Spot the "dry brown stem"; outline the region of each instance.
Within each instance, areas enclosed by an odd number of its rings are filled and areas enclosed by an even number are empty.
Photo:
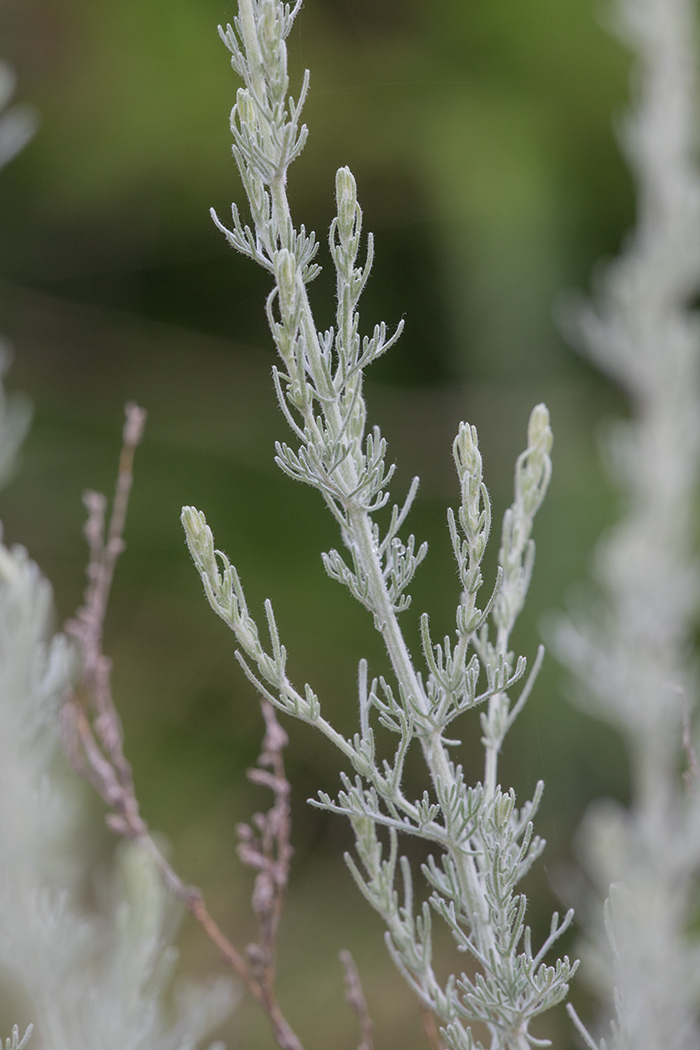
[[[432,1009],[421,999],[418,1000],[422,1019],[424,1032],[428,1042],[432,1050],[443,1050],[443,1045],[441,1041],[435,1015]]]
[[[357,1050],[373,1050],[373,1024],[371,1020],[358,971],[351,953],[347,950],[343,950],[338,954],[345,971],[345,977],[346,999],[358,1018],[361,1036],[361,1041]]]
[[[258,836],[246,824],[239,827],[241,859],[258,871],[252,901],[259,927],[259,942],[240,954],[208,912],[200,888],[185,885],[161,853],[139,811],[130,763],[124,757],[122,728],[111,694],[111,662],[102,651],[103,627],[116,561],[124,547],[123,532],[133,476],[133,458],[145,425],[146,411],[132,403],[126,405],[126,421],[112,512],[106,533],[106,498],[100,494],[88,491],[83,498],[89,515],[84,529],[90,552],[85,602],[65,630],[78,643],[83,655],[83,674],[78,688],[63,704],[62,719],[65,746],[73,767],[93,785],[110,809],[106,822],[114,832],[137,841],[149,852],[169,889],[199,923],[227,963],[241,979],[265,1011],[280,1050],[304,1050],[301,1043],[280,1010],[274,994],[275,941],[288,880],[291,855],[289,795],[290,786],[285,776],[282,754],[287,738],[267,701],[262,701],[266,730],[258,768],[249,771],[250,779],[273,790],[273,805],[267,814],[256,814],[253,819]]]

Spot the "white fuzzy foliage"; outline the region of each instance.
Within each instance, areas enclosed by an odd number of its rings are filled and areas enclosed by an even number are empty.
[[[453,446],[462,505],[447,518],[461,586],[453,635],[436,644],[426,614],[421,619],[422,671],[407,646],[397,617],[410,607],[410,583],[428,548],[400,535],[419,483],[415,479],[402,506],[395,505],[384,523],[376,516],[390,501],[388,487],[393,471],[379,427],[367,431],[363,371],[398,339],[401,326],[390,337],[383,321],[361,337],[358,304],[374,258],[371,234],[360,262],[362,219],[354,177],[347,167],[336,172],[337,214],[330,227],[329,246],[336,273],[337,305],[335,327],[318,331],[306,289],[318,272],[316,236],[293,224],[286,193],[287,172],[308,136],[299,118],[308,86],[307,72],[296,100],[289,95],[286,40],[299,7],[272,0],[240,0],[238,17],[220,33],[243,84],[231,114],[234,153],[248,197],[253,223],[247,227],[233,204],[231,229],[213,217],[231,245],[264,267],[275,281],[267,302],[268,319],[282,365],[273,372],[279,404],[294,435],[293,445],[277,443],[277,463],[285,473],[318,489],[339,526],[345,553],[333,549],[322,556],[326,571],[367,608],[390,656],[394,679],[370,679],[366,660],[359,667],[359,731],[348,740],[323,717],[321,703],[309,685],[298,691],[287,676],[285,655],[270,602],[265,605],[269,643],[262,639],[235,567],[219,552],[202,512],[185,507],[182,518],[189,547],[213,609],[234,631],[243,670],[272,705],[316,727],[335,744],[351,767],[335,800],[322,793],[314,804],[348,817],[354,831],[359,862],[346,858],[361,892],[385,920],[389,952],[405,979],[442,1022],[442,1038],[452,1050],[476,1048],[470,1022],[481,1021],[488,1029],[491,1050],[524,1050],[532,1045],[531,1020],[565,997],[574,968],[566,957],[549,966],[544,956],[572,919],[554,916],[546,943],[535,951],[525,921],[526,900],[516,886],[544,848],[531,825],[543,790],[539,784],[534,800],[516,808],[514,792],[498,785],[498,756],[506,733],[529,694],[541,660],[541,652],[515,703],[508,694],[525,675],[526,661],[509,650],[510,635],[525,598],[534,562],[533,520],[548,487],[552,436],[546,407],[537,405],[530,418],[527,447],[516,463],[514,503],[504,517],[496,590],[481,600],[482,562],[492,522],[476,430],[463,422]],[[469,780],[460,763],[452,722],[481,705],[485,761],[484,781]],[[455,974],[442,983],[433,969],[432,916],[445,921],[459,947],[476,961],[476,975]],[[413,879],[408,859],[399,856],[399,832],[430,842],[434,852],[423,869],[429,898],[414,903]],[[417,801],[406,796],[402,782],[405,756],[412,745],[423,753],[427,787]],[[375,720],[395,735],[396,745],[387,758],[379,757],[373,724]]]
[[[63,636],[49,637],[52,603],[51,588],[22,548],[0,546],[0,860],[0,960],[22,985],[33,1005],[37,1045],[54,1050],[193,1050],[197,1042],[230,1008],[230,990],[226,982],[184,997],[176,1020],[169,1024],[162,999],[177,954],[169,943],[174,931],[172,903],[149,859],[136,844],[124,847],[109,891],[104,894],[102,913],[88,913],[79,905],[86,875],[72,847],[79,845],[80,805],[72,775],[61,759],[58,726],[59,704],[76,671],[75,658]]]
[[[623,144],[638,185],[638,220],[622,256],[608,268],[597,300],[581,317],[581,333],[587,354],[620,384],[630,398],[633,419],[613,432],[609,454],[624,500],[624,517],[598,548],[596,576],[604,599],[600,607],[563,627],[558,638],[560,651],[583,685],[595,712],[619,728],[628,746],[632,776],[632,802],[629,811],[611,804],[598,807],[588,815],[581,840],[588,867],[603,897],[608,895],[604,926],[591,931],[590,970],[615,1009],[612,1044],[617,1050],[696,1050],[700,1043],[700,946],[688,933],[696,911],[695,882],[700,866],[700,785],[686,786],[681,780],[683,723],[698,703],[695,673],[688,657],[699,606],[696,499],[700,462],[700,325],[691,304],[700,291],[700,175],[697,162],[697,45],[694,0],[618,0],[616,11],[620,34],[636,54],[636,103],[623,128]]]

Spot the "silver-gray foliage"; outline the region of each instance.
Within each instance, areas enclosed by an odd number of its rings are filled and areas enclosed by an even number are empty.
[[[19,1029],[17,1025],[13,1026],[11,1038],[5,1039],[5,1050],[23,1050],[27,1045],[32,1033],[33,1027],[31,1023],[27,1028],[23,1037],[20,1040],[19,1033]]]
[[[334,549],[323,555],[325,570],[369,610],[389,654],[395,680],[371,679],[364,659],[359,665],[359,731],[348,740],[323,718],[320,700],[308,684],[300,692],[286,676],[286,654],[269,600],[264,606],[269,641],[263,642],[235,567],[217,550],[203,514],[191,507],[182,511],[187,540],[211,605],[236,634],[239,661],[250,680],[277,708],[316,727],[335,744],[351,767],[335,800],[322,793],[315,804],[348,817],[354,830],[359,861],[346,858],[361,891],[386,922],[388,948],[403,976],[442,1021],[444,1038],[453,1050],[475,1047],[470,1022],[485,1022],[492,1050],[522,1050],[536,1042],[528,1028],[533,1018],[564,998],[575,966],[566,957],[549,966],[544,956],[572,919],[554,914],[548,939],[535,951],[525,920],[526,901],[516,886],[544,848],[532,825],[543,787],[522,807],[498,782],[498,756],[506,734],[529,695],[542,659],[541,650],[528,677],[525,659],[510,651],[510,635],[527,593],[534,560],[532,525],[550,479],[551,432],[546,407],[537,405],[530,418],[527,447],[516,463],[514,503],[504,517],[497,584],[489,598],[481,598],[482,562],[491,526],[491,510],[475,428],[462,423],[453,448],[462,504],[447,520],[462,589],[453,637],[435,643],[426,614],[421,619],[423,671],[417,670],[397,620],[410,603],[409,585],[428,548],[400,535],[419,483],[416,478],[383,532],[375,515],[390,502],[386,443],[377,426],[366,432],[366,408],[362,390],[364,369],[396,342],[402,325],[390,335],[384,323],[376,324],[371,335],[360,335],[358,303],[372,267],[372,237],[360,262],[362,216],[351,171],[342,167],[336,174],[337,212],[328,241],[337,279],[336,325],[318,332],[306,288],[319,271],[315,236],[293,225],[286,192],[287,172],[308,136],[299,118],[308,87],[308,72],[296,100],[289,95],[286,38],[299,8],[273,0],[240,0],[238,18],[220,33],[243,84],[231,114],[233,152],[248,196],[253,226],[245,225],[235,204],[230,229],[213,217],[231,245],[264,267],[275,280],[266,311],[283,367],[273,370],[279,404],[296,439],[294,445],[278,442],[276,462],[289,476],[318,488],[339,526],[345,553]],[[460,742],[450,738],[455,718],[480,706],[486,765],[483,782],[471,784],[455,756]],[[459,948],[477,960],[477,976],[455,975],[442,985],[433,971],[431,928],[434,914],[447,923]],[[415,904],[410,866],[399,853],[399,833],[417,836],[435,848],[423,872],[431,891],[427,900]],[[402,775],[407,751],[414,742],[422,749],[430,786],[417,801],[403,794]],[[378,757],[372,718],[396,735],[396,749],[389,759]],[[515,702],[508,692],[522,682]]]
[[[700,475],[700,331],[698,315],[691,307],[700,292],[700,171],[698,167],[697,32],[695,0],[616,0],[618,32],[636,55],[636,102],[623,127],[623,145],[638,186],[638,221],[622,255],[607,270],[597,299],[580,317],[580,337],[586,352],[628,393],[633,419],[617,425],[609,445],[611,464],[624,500],[623,518],[598,546],[596,572],[603,602],[561,628],[559,650],[582,684],[592,711],[618,728],[627,744],[631,771],[631,806],[599,805],[588,816],[581,841],[588,869],[606,902],[604,919],[589,929],[588,971],[615,1013],[611,1043],[615,1050],[696,1050],[700,1043],[700,943],[689,933],[697,918],[697,879],[700,868],[700,789],[695,768],[684,785],[679,769],[695,756],[682,747],[698,697],[697,668],[689,659],[700,603],[697,551],[697,488]]]

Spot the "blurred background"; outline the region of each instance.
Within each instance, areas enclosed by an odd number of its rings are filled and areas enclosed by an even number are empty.
[[[138,453],[125,552],[115,580],[106,641],[143,814],[171,840],[174,865],[185,880],[203,885],[212,913],[241,947],[254,935],[248,904],[253,879],[236,857],[235,825],[269,800],[245,778],[260,749],[262,723],[255,695],[235,663],[233,638],[206,604],[179,525],[184,503],[203,508],[220,544],[237,564],[254,610],[272,598],[296,682],[310,681],[329,714],[347,732],[354,730],[356,661],[365,654],[374,674],[386,667],[369,618],[323,571],[318,552],[339,542],[318,495],[283,476],[272,463],[274,440],[287,437],[271,388],[272,348],[263,310],[269,277],[229,249],[207,214],[212,205],[227,222],[230,202],[244,199],[230,151],[228,116],[238,84],[215,28],[235,16],[234,0],[4,0],[0,9],[0,53],[18,72],[18,97],[38,107],[42,126],[27,150],[3,172],[0,196],[0,326],[15,348],[8,386],[30,396],[36,412],[17,475],[0,497],[6,540],[25,544],[55,585],[57,626],[79,605],[84,584],[83,489],[113,490],[125,399],[137,399],[150,412],[145,441]],[[316,230],[322,242],[333,212],[333,172],[347,163],[356,175],[367,228],[376,234],[376,264],[363,303],[364,330],[406,319],[400,346],[375,366],[367,386],[370,420],[381,425],[399,467],[393,491],[399,499],[415,473],[423,479],[410,526],[432,549],[415,582],[413,607],[402,618],[413,641],[420,612],[430,611],[436,635],[452,630],[458,591],[445,522],[446,505],[458,499],[450,446],[461,418],[478,425],[496,523],[512,497],[512,472],[533,403],[548,402],[555,436],[553,482],[536,524],[537,562],[531,595],[514,643],[532,659],[546,623],[585,580],[595,539],[615,516],[614,495],[599,466],[596,437],[606,420],[626,411],[619,393],[577,356],[560,334],[562,319],[600,259],[614,254],[633,219],[633,192],[612,131],[626,99],[630,58],[603,27],[607,8],[591,0],[307,0],[289,41],[293,84],[310,67],[309,141],[290,178],[295,219]],[[294,867],[280,944],[280,1000],[308,1050],[351,1050],[359,1039],[345,999],[338,949],[352,949],[364,980],[379,1050],[425,1047],[417,1006],[385,954],[380,923],[362,900],[341,859],[351,840],[344,822],[308,806],[307,797],[338,788],[338,761],[329,744],[306,727],[290,724],[287,762],[294,791]],[[500,777],[524,799],[541,777],[548,784],[538,826],[549,846],[526,887],[538,938],[567,893],[575,830],[590,799],[626,795],[626,758],[617,737],[567,703],[566,675],[549,655],[534,696],[506,744]],[[246,996],[221,1035],[232,1050],[272,1048],[274,1042]],[[182,924],[183,974],[215,972],[217,955],[193,923]],[[113,849],[98,801],[85,792],[93,830],[87,848],[99,868]],[[482,776],[477,715],[464,719],[463,761],[472,781]],[[320,326],[332,321],[333,281],[329,266],[311,288]],[[555,1010],[535,1030],[562,1048],[573,1046],[568,1020]],[[420,762],[408,765],[411,789],[422,792]],[[446,967],[461,964],[441,933]],[[495,534],[488,566],[492,580],[499,540]]]

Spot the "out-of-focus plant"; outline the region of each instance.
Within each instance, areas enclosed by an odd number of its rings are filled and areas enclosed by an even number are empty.
[[[124,844],[108,884],[103,886],[101,913],[87,912],[80,902],[88,872],[80,846],[85,829],[76,785],[62,759],[61,710],[80,675],[79,652],[65,635],[49,635],[53,615],[51,587],[23,548],[0,545],[0,867],[0,962],[15,978],[30,1000],[40,1044],[52,1050],[93,1050],[97,1046],[115,1050],[190,1050],[229,1010],[232,998],[227,982],[218,980],[210,989],[192,987],[181,998],[174,1023],[168,1019],[164,998],[178,953],[171,943],[177,926],[176,907],[149,853],[138,843]]]
[[[700,170],[698,166],[697,29],[695,0],[617,0],[615,11],[618,33],[635,54],[635,103],[622,128],[622,145],[637,182],[638,221],[621,257],[607,268],[595,301],[578,315],[577,340],[591,359],[617,382],[629,398],[632,419],[615,425],[606,448],[623,503],[622,519],[598,546],[595,571],[601,597],[590,612],[583,610],[559,631],[559,651],[575,672],[590,710],[615,725],[627,744],[631,773],[631,806],[596,805],[584,824],[581,843],[586,865],[605,902],[605,919],[588,930],[587,970],[606,1000],[615,1003],[611,1045],[616,1050],[689,1050],[700,1045],[700,944],[690,931],[697,914],[697,878],[700,867],[700,779],[691,739],[692,718],[697,706],[697,672],[691,651],[700,603],[696,507],[700,462],[700,322],[694,305],[700,290]]]
[[[27,995],[36,1024],[37,1046],[58,1050],[195,1050],[196,1043],[230,1010],[231,994],[227,981],[218,981],[209,989],[194,987],[183,991],[174,1021],[169,1019],[164,998],[178,953],[171,943],[176,929],[176,905],[161,880],[150,855],[137,843],[123,844],[110,879],[102,888],[102,913],[87,912],[81,901],[89,875],[80,846],[86,831],[77,785],[63,759],[59,712],[80,676],[80,653],[64,634],[51,636],[53,609],[51,586],[22,547],[0,545],[0,962]],[[0,384],[0,474],[4,479],[10,472],[31,416],[27,402],[16,396],[7,398]],[[9,160],[30,138],[36,123],[31,108],[16,106],[0,118],[0,163]],[[6,105],[15,81],[8,67],[0,63],[0,105]],[[31,1035],[31,1025],[21,1040],[17,1026],[5,1042],[6,1050],[22,1050]]]

